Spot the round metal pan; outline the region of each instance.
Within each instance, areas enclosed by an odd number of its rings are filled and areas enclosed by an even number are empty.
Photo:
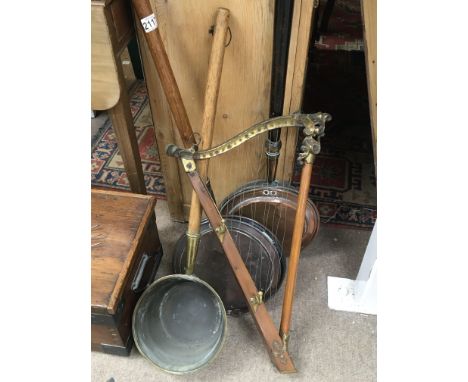
[[[192,275],[175,274],[163,277],[159,279],[146,289],[136,305],[133,315],[132,328],[134,341],[141,354],[159,368],[167,372],[175,374],[183,374],[193,372],[205,366],[216,357],[222,346],[226,330],[226,313],[221,299],[211,286],[204,281]]]
[[[253,219],[237,216],[228,216],[224,218],[225,224],[232,236],[243,260],[256,285],[257,289],[263,291],[265,300],[272,296],[279,288],[284,277],[286,266],[285,260],[281,250],[281,246],[276,237],[267,229]],[[200,230],[200,241],[194,269],[197,276],[211,285],[221,298],[224,304],[227,314],[236,315],[248,311],[247,302],[237,282],[216,234],[207,221],[203,219]],[[176,244],[173,260],[173,273],[183,273],[186,262],[186,237],[182,235]]]
[[[275,182],[269,183],[264,180],[248,183],[226,198],[220,205],[220,211],[223,215],[247,217],[258,222],[274,234],[282,245],[282,251],[285,256],[289,256],[298,198],[298,190],[284,182]],[[319,213],[314,203],[308,198],[306,208],[306,218],[302,240],[302,247],[306,246],[315,236],[319,227]]]

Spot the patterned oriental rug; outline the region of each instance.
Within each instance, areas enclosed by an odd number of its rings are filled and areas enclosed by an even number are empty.
[[[166,199],[164,181],[161,171],[161,167],[155,139],[155,135],[148,100],[145,82],[139,81],[131,88],[130,106],[134,121],[144,175],[147,192],[161,199]],[[123,162],[112,127],[110,119],[106,119],[92,139],[91,164],[91,183],[93,187],[109,188],[126,191],[130,191],[127,175],[125,171]]]
[[[322,153],[317,157],[314,167],[310,192],[310,197],[318,207],[321,217],[321,223],[332,224],[345,227],[372,228],[376,218],[376,195],[375,176],[373,170],[372,153],[369,158],[368,147],[363,147],[363,142],[351,134],[352,138],[344,140],[336,135],[330,138],[326,137],[322,140]],[[139,82],[132,88],[131,109],[134,119],[147,191],[158,198],[165,199],[165,189],[150,111],[144,83]],[[129,185],[110,120],[106,119],[92,140],[91,169],[91,183],[93,187],[115,189],[129,191]],[[292,185],[297,186],[300,175],[300,168],[296,169]]]
[[[358,228],[370,229],[374,226],[377,215],[377,198],[376,179],[373,159],[372,144],[370,137],[370,126],[356,126],[343,128],[339,126],[331,127],[321,141],[321,153],[315,158],[309,194],[309,198],[316,204],[319,211],[322,223],[352,226]],[[300,172],[301,168],[296,165],[292,184],[299,188]]]

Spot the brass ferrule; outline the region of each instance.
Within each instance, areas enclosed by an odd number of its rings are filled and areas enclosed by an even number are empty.
[[[193,274],[194,270],[195,260],[197,255],[199,242],[200,240],[200,235],[198,234],[192,234],[188,232],[186,233],[187,243],[186,249],[187,253],[186,264],[186,268],[185,272],[188,276],[189,275]]]
[[[282,333],[281,337],[282,337],[283,346],[283,350],[284,352],[288,352],[289,338],[290,338],[289,333]]]
[[[304,160],[304,163],[309,164],[313,164],[313,162],[315,157],[313,153],[309,153]]]

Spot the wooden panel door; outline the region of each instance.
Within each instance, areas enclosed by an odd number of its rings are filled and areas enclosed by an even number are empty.
[[[305,84],[308,60],[308,55],[311,32],[311,28],[315,16],[317,4],[315,0],[294,0],[294,6],[288,59],[287,72],[285,94],[283,106],[283,114],[288,114],[300,111],[301,107]],[[298,133],[298,128],[282,129],[281,135],[282,147],[279,158],[277,172],[277,178],[281,180],[290,181],[292,177],[296,158],[296,148]]]
[[[367,74],[368,91],[369,105],[371,121],[373,145],[375,169],[377,169],[376,162],[377,164],[377,0],[362,0],[361,5],[362,16],[364,28],[364,36]]]

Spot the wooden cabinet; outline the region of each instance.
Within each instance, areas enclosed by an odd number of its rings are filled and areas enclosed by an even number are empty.
[[[131,327],[133,310],[139,297],[145,288],[153,279],[162,257],[162,248],[158,235],[154,212],[155,198],[150,196],[108,191],[92,190],[92,215],[91,306],[92,349],[118,355],[128,355],[132,345]]]

